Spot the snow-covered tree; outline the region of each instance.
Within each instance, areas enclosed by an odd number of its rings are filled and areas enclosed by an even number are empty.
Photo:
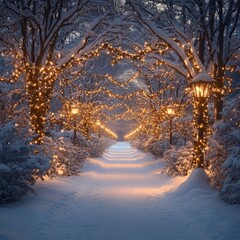
[[[42,155],[38,154],[41,149],[37,146],[29,143],[34,139],[28,137],[28,129],[19,129],[11,122],[10,122],[1,127],[0,134],[0,204],[7,203],[18,200],[25,194],[30,191],[34,192],[31,186],[35,183],[38,178],[42,178],[42,176],[46,174],[47,170],[49,167],[49,158],[41,156]]]
[[[191,142],[186,142],[188,143],[184,146],[178,147],[174,146],[168,150],[164,152],[163,157],[166,162],[166,166],[163,170],[162,172],[172,176],[178,176],[176,175],[184,176],[188,175],[191,170],[192,170],[193,162],[193,147]]]
[[[223,116],[223,120],[216,123],[216,130],[213,137],[221,147],[220,156],[224,159],[218,163],[220,169],[221,166],[221,172],[214,175],[221,176],[220,187],[220,194],[222,198],[228,202],[233,203],[239,203],[240,201],[239,180],[240,182],[240,161],[239,157],[240,141],[240,122],[239,118],[240,114],[240,95],[238,94],[233,97],[227,100],[227,103],[224,109]],[[214,162],[214,158],[210,158],[210,166]],[[213,169],[213,167],[211,172],[216,173],[218,169]],[[211,150],[214,152],[214,149]],[[218,149],[215,150],[218,151]]]
[[[111,21],[115,16],[111,15],[115,12],[113,1],[91,1],[87,0],[81,1],[73,0],[69,1],[63,0],[60,1],[56,0],[41,1],[37,0],[15,2],[17,1],[3,1],[1,7],[3,16],[1,24],[1,32],[6,34],[2,35],[1,40],[1,46],[4,52],[16,59],[16,68],[13,74],[13,78],[18,79],[20,74],[24,74],[30,112],[30,119],[32,127],[36,134],[43,135],[46,116],[49,110],[54,85],[59,75],[65,68],[70,67],[75,63],[79,63],[86,60],[90,54],[92,50],[98,48],[104,40],[105,35],[114,31],[114,27],[121,25],[121,18],[116,21]]]
[[[208,145],[206,153],[206,157],[210,179],[212,184],[220,190],[220,194],[222,198],[228,202],[233,203],[239,203],[240,195],[239,189],[240,173],[239,163],[240,161],[239,157],[240,141],[240,122],[239,118],[240,114],[240,97],[239,93],[227,98],[225,108],[224,106],[223,116],[222,120],[216,122],[213,126],[213,134],[208,141]]]
[[[226,147],[228,143],[227,144],[226,138],[230,132],[229,133],[230,129],[226,126],[228,125],[221,122],[216,122],[213,126],[213,135],[209,137],[208,142],[205,158],[206,163],[204,164],[208,167],[209,173],[208,173],[212,185],[219,189],[221,186],[223,177],[222,170],[222,166],[224,162],[228,155],[228,150],[227,152],[228,147]]]
[[[238,144],[238,146],[232,148],[230,154],[226,160],[223,165],[223,173],[224,177],[221,190],[220,193],[221,197],[226,201],[233,204],[240,203],[240,144]],[[237,137],[239,143],[240,141],[240,130],[238,130]]]
[[[164,64],[173,68],[186,78],[188,83],[201,71],[209,73],[214,79],[215,115],[216,119],[220,119],[223,105],[222,96],[227,93],[227,89],[229,77],[228,74],[229,70],[233,71],[236,66],[232,65],[235,55],[237,56],[240,45],[239,28],[240,22],[239,18],[240,10],[240,4],[239,0],[197,1],[139,1],[132,0],[127,2],[133,7],[136,14],[134,16],[136,20],[148,34],[141,40],[149,43],[139,51],[141,56],[146,55],[160,65]]]

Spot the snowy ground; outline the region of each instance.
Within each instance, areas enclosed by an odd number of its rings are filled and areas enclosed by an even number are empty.
[[[182,240],[230,240],[240,240],[240,205],[227,205],[219,199],[217,191],[210,188],[205,181],[205,177],[201,171],[196,171],[188,178],[184,177],[172,178],[160,175],[159,170],[165,165],[159,160],[155,160],[151,155],[143,153],[132,148],[127,143],[118,142],[107,150],[101,159],[91,159],[85,163],[82,173],[78,176],[57,178],[43,182],[39,182],[36,186],[37,196],[30,195],[25,198],[24,202],[12,204],[0,208],[0,240],[156,240]]]

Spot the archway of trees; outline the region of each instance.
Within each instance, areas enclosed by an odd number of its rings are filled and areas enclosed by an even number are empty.
[[[238,53],[239,43],[236,39],[239,13],[239,4],[235,1],[229,1],[191,2],[184,4],[172,1],[159,1],[154,2],[144,1],[137,3],[133,1],[119,3],[112,1],[95,2],[91,1],[83,1],[79,2],[73,1],[32,1],[26,2],[2,1],[2,31],[4,35],[2,39],[3,53],[17,64],[11,81],[18,80],[22,74],[25,81],[32,128],[37,133],[42,135],[46,116],[50,108],[54,86],[67,77],[69,81],[77,79],[79,74],[83,75],[81,64],[85,65],[88,60],[98,55],[101,50],[106,50],[114,54],[114,63],[128,57],[145,78],[153,79],[161,71],[177,71],[171,77],[177,79],[185,79],[187,86],[199,71],[208,71],[215,80],[214,86],[215,106],[215,118],[219,120],[222,107],[222,95],[225,90],[224,81],[228,69],[234,66],[233,62]],[[196,13],[189,11],[190,8],[196,9]],[[198,24],[199,28],[193,29]]]

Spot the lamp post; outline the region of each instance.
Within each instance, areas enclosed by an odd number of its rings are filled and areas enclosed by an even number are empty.
[[[73,116],[74,122],[74,133],[73,142],[75,146],[76,143],[76,129],[77,131],[76,127],[76,123],[78,111],[79,111],[78,107],[79,106],[75,103],[71,105],[71,112]]]
[[[207,73],[201,72],[192,80],[191,84],[191,88],[192,87],[195,99],[197,101],[197,105],[198,115],[196,121],[198,134],[195,148],[196,158],[196,164],[197,168],[203,168],[204,164],[204,137],[205,125],[206,123],[204,117],[204,112],[206,108],[207,100],[209,96],[210,88],[212,81],[212,79]]]
[[[98,127],[98,138],[100,139],[101,138],[100,125],[100,121],[98,119],[96,123]]]
[[[171,146],[172,145],[172,141],[173,143],[172,138],[173,129],[172,125],[173,125],[172,123],[173,117],[175,113],[175,109],[173,105],[169,105],[167,108],[167,114],[169,115],[170,119],[169,136],[170,134],[169,138],[169,142]]]

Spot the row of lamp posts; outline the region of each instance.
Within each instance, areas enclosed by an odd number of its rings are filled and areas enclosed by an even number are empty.
[[[202,168],[204,164],[204,148],[203,150],[204,144],[203,146],[204,138],[204,132],[206,123],[204,121],[204,107],[208,98],[210,94],[210,88],[212,84],[212,79],[207,73],[201,72],[192,80],[191,85],[194,95],[194,97],[197,102],[198,109],[197,126],[197,144],[200,148],[198,152],[196,157],[197,161],[196,162],[196,166]],[[172,135],[173,131],[173,118],[175,114],[175,109],[173,105],[169,105],[167,108],[167,113],[169,117],[170,121],[169,128],[169,142],[171,146],[173,143],[173,139]]]
[[[197,142],[198,146],[203,146],[204,136],[205,123],[204,120],[204,105],[209,96],[211,83],[212,83],[212,78],[206,73],[201,72],[191,81],[191,86],[193,90],[194,96],[198,104],[198,116],[197,120],[198,132]],[[170,118],[170,126],[169,133],[170,131],[169,142],[171,146],[173,144],[173,140],[172,136],[173,130],[172,124],[173,118],[175,114],[175,110],[173,105],[169,105],[167,109],[167,112]],[[79,111],[79,107],[78,104],[74,103],[71,107],[71,112],[73,116],[74,120],[74,132],[73,143],[76,144],[76,133],[77,129],[76,127],[77,115]],[[198,168],[199,167],[203,167],[204,159],[204,149],[200,149],[200,151],[196,154],[198,154],[196,163]],[[98,133],[100,139],[100,126],[98,126]]]

